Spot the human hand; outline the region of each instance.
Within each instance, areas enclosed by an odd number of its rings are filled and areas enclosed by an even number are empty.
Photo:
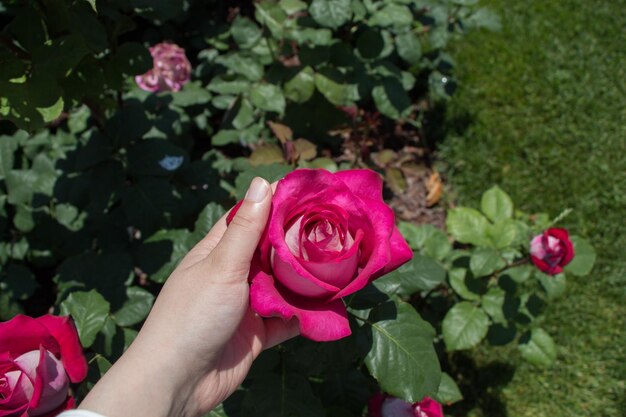
[[[262,319],[248,307],[249,287],[247,279],[252,258],[269,215],[272,192],[270,185],[260,178],[255,177],[241,207],[228,227],[224,216],[211,230],[206,237],[191,250],[171,275],[161,291],[151,312],[133,344],[95,386],[79,407],[113,417],[145,415],[154,416],[199,416],[213,408],[229,396],[243,381],[253,361],[262,351],[296,335],[298,331],[297,323],[276,318]]]

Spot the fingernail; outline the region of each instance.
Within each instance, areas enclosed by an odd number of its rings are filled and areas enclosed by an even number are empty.
[[[252,182],[245,196],[245,200],[247,200],[256,203],[260,202],[264,199],[268,192],[269,187],[267,182],[261,178],[255,177]]]

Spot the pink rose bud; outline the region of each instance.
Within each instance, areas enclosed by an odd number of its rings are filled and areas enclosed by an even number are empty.
[[[63,410],[74,407],[74,400],[69,394],[69,383],[82,381],[87,373],[87,365],[76,330],[68,317],[59,317],[48,315],[35,319],[24,315],[18,315],[9,321],[0,323],[0,416],[42,417],[55,416]]]
[[[389,395],[377,393],[370,400],[368,406],[368,417],[444,417],[442,406],[436,401],[426,396],[422,401],[413,404]]]
[[[135,80],[139,87],[144,90],[152,92],[167,91],[180,91],[183,85],[189,82],[191,73],[191,65],[185,54],[184,49],[172,43],[159,43],[149,48],[151,54],[153,59],[153,68],[144,74],[135,77]]]
[[[341,298],[357,292],[377,278],[397,268],[412,258],[412,251],[396,227],[393,210],[384,203],[382,196],[382,178],[371,170],[350,170],[332,173],[322,169],[300,169],[289,174],[279,181],[272,200],[272,211],[258,249],[251,266],[250,277],[250,303],[253,310],[263,317],[297,318],[301,335],[316,341],[328,341],[340,339],[351,334],[346,308]],[[231,221],[240,206],[236,206],[229,214],[227,222]]]
[[[530,246],[530,253],[532,262],[543,272],[550,275],[555,275],[561,273],[564,266],[568,264],[574,257],[574,250],[566,229],[554,228],[550,228],[532,239]]]

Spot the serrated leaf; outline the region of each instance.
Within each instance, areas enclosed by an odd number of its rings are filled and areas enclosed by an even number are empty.
[[[553,340],[547,332],[540,328],[531,330],[530,339],[524,344],[521,340],[518,347],[521,352],[523,358],[529,362],[537,366],[548,367],[552,365],[556,359],[557,352],[555,344]]]
[[[517,237],[517,232],[519,229],[516,221],[509,219],[502,219],[495,222],[495,224],[490,225],[487,230],[487,235],[490,245],[491,246],[497,249],[502,249],[514,243]]]
[[[365,358],[365,362],[371,374],[378,382],[383,391],[412,403],[419,401],[426,395],[436,391],[441,379],[441,372],[438,359],[433,346],[434,330],[428,323],[421,319],[419,315],[409,304],[400,302],[396,303],[384,303],[373,309],[368,322],[371,326],[372,336],[372,347]]]
[[[571,236],[570,239],[574,248],[574,257],[570,263],[564,267],[564,270],[577,276],[584,276],[590,273],[596,260],[596,254],[592,245],[586,240],[577,236]]]
[[[473,244],[477,246],[488,246],[487,231],[489,224],[487,220],[481,213],[474,209],[463,207],[454,208],[449,211],[446,223],[448,231],[457,242],[464,243]]]
[[[504,260],[496,250],[488,248],[477,248],[472,254],[470,258],[470,268],[474,277],[480,277],[489,275],[499,269],[504,267],[506,264]]]
[[[369,20],[369,24],[372,26],[380,26],[384,27],[391,26],[405,26],[410,25],[413,21],[413,16],[410,9],[406,6],[391,3],[386,5],[381,9],[375,12]]]
[[[372,91],[372,96],[378,110],[384,115],[393,119],[398,119],[407,116],[411,109],[411,102],[402,84],[398,80],[391,78],[386,78],[381,85],[375,86]]]
[[[153,294],[139,287],[129,287],[126,291],[127,298],[122,307],[113,314],[112,317],[119,326],[131,326],[140,322],[146,318],[152,307],[155,298]]]
[[[95,340],[97,334],[103,327],[110,311],[110,304],[95,289],[88,292],[72,292],[61,304],[61,311],[63,315],[71,315],[76,326],[83,347],[90,347]]]
[[[347,22],[352,16],[351,0],[314,0],[309,7],[309,12],[315,21],[323,27],[337,28]]]
[[[464,301],[457,304],[448,311],[442,323],[442,332],[446,347],[450,350],[459,350],[468,349],[475,346],[486,336],[489,326],[489,319],[483,310],[469,302]]]
[[[536,270],[535,275],[541,284],[545,291],[549,299],[555,299],[559,297],[565,293],[566,289],[566,278],[565,274],[560,274],[552,276],[547,275],[540,272]]]
[[[397,35],[395,39],[396,49],[399,56],[409,64],[414,65],[420,62],[422,55],[422,51],[421,44],[418,38],[411,31],[407,31],[403,33],[398,35]]]
[[[436,394],[435,393],[434,399],[440,403],[448,405],[462,400],[463,396],[458,387],[456,383],[451,376],[444,372],[442,376],[440,384]]]
[[[247,49],[254,46],[262,36],[262,31],[254,22],[246,17],[237,16],[231,27],[231,31],[233,38],[240,48]]]
[[[281,89],[277,86],[272,84],[257,84],[252,87],[250,94],[250,99],[253,105],[263,110],[277,112],[275,113],[283,114],[286,106],[286,101]]]
[[[413,258],[408,262],[397,269],[374,281],[374,286],[386,293],[392,295],[408,296],[419,291],[427,291],[435,287],[445,281],[446,272],[437,262],[430,258],[419,254],[414,254]]]
[[[449,282],[451,286],[458,295],[467,300],[479,300],[484,288],[480,280],[468,276],[466,268],[453,268],[448,273]]]
[[[314,72],[311,67],[307,66],[300,71],[292,78],[284,84],[284,93],[286,98],[298,103],[303,103],[309,100],[312,96],[315,90],[315,83]]]
[[[511,199],[499,186],[493,186],[482,195],[481,204],[481,210],[491,221],[495,222],[500,220],[509,219],[512,217],[514,207]]]
[[[315,85],[318,91],[331,103],[338,106],[349,104],[352,98],[351,85],[343,84],[324,74],[320,73],[314,74]]]
[[[209,231],[225,213],[225,211],[223,207],[214,202],[211,202],[201,211],[197,218],[191,238],[190,243],[194,245],[208,234]]]
[[[496,287],[491,287],[487,292],[482,298],[481,303],[482,307],[492,319],[495,323],[506,324],[506,319],[503,313],[503,306],[505,301],[505,297],[506,293],[503,289]]]

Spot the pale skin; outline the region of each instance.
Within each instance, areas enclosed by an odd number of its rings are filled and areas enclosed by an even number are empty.
[[[214,226],[204,239],[189,252],[164,285],[144,325],[132,345],[94,387],[78,408],[97,412],[108,417],[164,416],[175,417],[197,417],[211,410],[236,390],[247,374],[253,361],[264,350],[299,334],[297,322],[273,318],[263,319],[250,310],[248,276],[251,260],[269,215],[273,187],[260,178],[255,177],[240,209],[228,227],[224,217]]]

